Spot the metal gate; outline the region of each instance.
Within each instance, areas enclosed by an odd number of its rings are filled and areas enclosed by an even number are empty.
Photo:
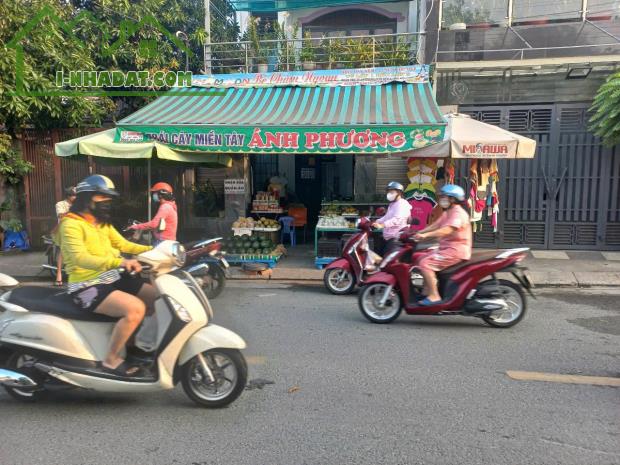
[[[481,246],[507,247],[525,245],[535,248],[620,250],[620,156],[618,147],[606,148],[587,129],[588,103],[549,105],[462,107],[460,111],[482,121],[499,126],[537,140],[537,154],[533,160],[508,160],[499,162],[500,178],[499,188],[500,210],[498,233],[494,234],[484,225],[481,233],[477,233],[476,243]],[[467,164],[461,163],[460,176],[466,177]]]

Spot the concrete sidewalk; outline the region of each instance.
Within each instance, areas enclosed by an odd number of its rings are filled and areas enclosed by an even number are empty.
[[[529,276],[537,287],[620,287],[620,252],[558,251],[532,251],[523,264],[529,268]],[[313,264],[313,249],[308,246],[299,246],[288,250],[288,255],[281,260],[271,274],[271,280],[294,281],[323,281],[323,270],[316,269]],[[0,254],[0,272],[8,274],[21,281],[53,281],[48,271],[42,269],[41,264],[45,263],[45,255],[41,252],[15,252]],[[266,277],[242,272],[239,267],[232,267],[233,279],[267,279]]]

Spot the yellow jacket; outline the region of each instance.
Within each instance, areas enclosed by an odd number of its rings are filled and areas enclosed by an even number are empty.
[[[94,279],[100,274],[117,267],[122,263],[121,253],[132,254],[138,254],[150,250],[151,246],[140,245],[125,240],[113,226],[95,224],[94,219],[88,215],[84,217],[71,213],[61,219],[58,234],[65,268],[69,276],[69,282],[80,282]]]

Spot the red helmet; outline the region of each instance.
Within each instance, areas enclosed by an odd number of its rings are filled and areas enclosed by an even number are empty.
[[[158,183],[154,184],[150,190],[152,192],[159,192],[164,191],[171,194],[173,193],[173,189],[168,183],[162,182],[156,182]]]

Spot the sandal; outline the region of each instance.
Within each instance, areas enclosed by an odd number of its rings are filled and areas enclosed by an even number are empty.
[[[432,301],[427,298],[429,297],[427,297],[417,303],[420,306],[432,306],[440,304],[442,302],[441,298],[440,300]]]
[[[55,281],[54,286],[57,287],[63,287],[64,285],[62,281]]]
[[[115,368],[111,368],[101,364],[101,370],[107,373],[115,375],[119,377],[131,377],[139,375],[142,369],[140,366],[129,364],[125,361],[123,361]]]

